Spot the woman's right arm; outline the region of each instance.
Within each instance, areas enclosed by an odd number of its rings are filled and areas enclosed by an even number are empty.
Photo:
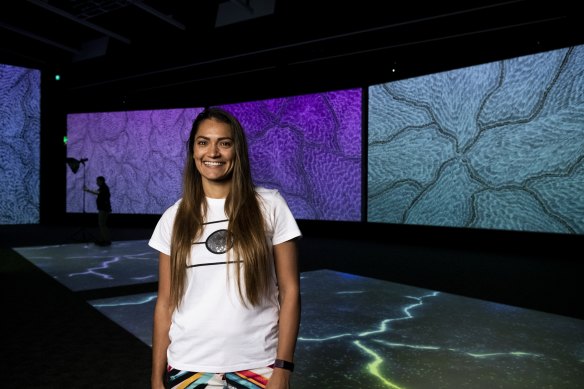
[[[169,334],[172,312],[170,300],[170,256],[162,253],[159,254],[159,267],[158,294],[154,312],[152,347],[152,370],[151,383],[152,389],[164,389],[164,384],[163,380],[167,365],[167,350],[170,343]]]

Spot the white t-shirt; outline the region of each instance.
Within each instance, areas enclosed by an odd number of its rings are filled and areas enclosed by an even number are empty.
[[[262,367],[272,364],[276,356],[279,308],[275,272],[273,268],[272,299],[256,307],[242,305],[235,281],[234,264],[226,265],[225,240],[224,233],[229,223],[224,211],[225,200],[208,198],[207,220],[202,235],[192,247],[184,297],[180,308],[174,311],[169,335],[171,342],[167,352],[168,362],[173,368],[196,372],[220,373]],[[300,236],[301,232],[285,200],[276,189],[255,188],[260,195],[266,223],[266,238],[270,247]],[[158,223],[149,242],[150,247],[170,256],[171,237],[174,221],[180,199],[165,211]],[[238,260],[230,254],[229,261]],[[229,279],[226,271],[231,268]],[[244,281],[242,286],[245,297]]]

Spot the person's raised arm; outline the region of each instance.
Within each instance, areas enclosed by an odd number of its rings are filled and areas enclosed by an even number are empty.
[[[300,286],[298,266],[298,257],[297,244],[295,239],[273,246],[277,280],[278,280],[280,306],[279,323],[279,334],[276,359],[293,362],[300,322],[300,310],[301,306],[300,297]],[[283,368],[276,367],[270,380],[267,386],[268,389],[276,389],[289,388],[289,384],[291,371]]]
[[[164,389],[164,375],[167,365],[167,350],[170,343],[169,334],[172,311],[170,299],[170,258],[167,254],[160,253],[159,258],[159,268],[158,291],[157,300],[155,305],[153,325],[152,350],[152,370],[151,383],[152,389]]]
[[[90,193],[94,195],[98,195],[99,193],[99,191],[95,191],[90,189],[86,186],[85,187],[84,185],[83,190],[86,192]]]

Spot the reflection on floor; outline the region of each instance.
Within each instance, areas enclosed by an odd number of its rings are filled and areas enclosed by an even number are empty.
[[[584,321],[485,301],[327,270],[305,272],[301,276],[302,300],[302,322],[296,355],[297,369],[294,375],[294,387],[304,388],[527,388],[539,387],[572,388],[584,387]],[[73,291],[100,289],[156,281],[157,255],[144,241],[115,242],[106,248],[82,244],[21,248],[15,250]],[[156,295],[155,291],[89,300],[89,304],[150,346],[152,313]]]

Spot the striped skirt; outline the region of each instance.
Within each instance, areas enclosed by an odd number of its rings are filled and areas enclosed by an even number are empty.
[[[273,371],[273,367],[266,367],[258,369],[237,371],[236,372],[222,373],[189,372],[175,369],[169,366],[166,375],[165,383],[167,388],[172,389],[192,389],[215,388],[230,389],[234,388],[239,389],[252,389],[265,388]]]

